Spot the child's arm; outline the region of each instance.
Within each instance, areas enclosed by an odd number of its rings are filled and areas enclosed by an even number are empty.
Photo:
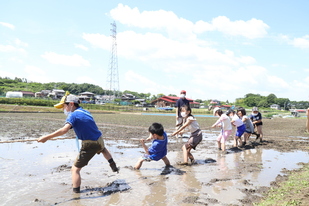
[[[220,118],[211,126],[213,128],[217,126],[221,123]]]
[[[171,136],[174,136],[179,133],[183,130],[189,125],[193,122],[191,121],[194,121],[194,119],[187,119],[187,120],[183,126],[178,129],[178,130],[171,134]]]
[[[140,141],[144,150],[146,151],[144,152],[148,155],[150,155],[148,149],[148,148],[145,144],[145,139],[141,139]]]
[[[68,132],[71,127],[71,125],[67,123],[68,124],[66,124],[61,128],[54,132],[50,134],[43,136],[36,140],[38,141],[36,142],[40,142],[44,143],[48,140],[54,137],[60,136],[63,135]]]
[[[145,141],[148,141],[152,139],[152,134],[150,133],[148,138],[145,139]]]

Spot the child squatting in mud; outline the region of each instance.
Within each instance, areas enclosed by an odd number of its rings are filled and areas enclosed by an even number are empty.
[[[162,159],[164,162],[166,166],[170,166],[170,163],[167,157],[166,158],[167,152],[167,147],[168,139],[167,135],[164,131],[164,130],[163,126],[159,123],[153,123],[149,128],[148,130],[150,134],[148,138],[146,139],[141,139],[140,141],[144,149],[146,154],[145,154],[141,157],[140,157],[138,161],[134,167],[134,169],[140,169],[141,166],[144,161],[148,161],[149,162],[153,160],[158,161]],[[150,140],[153,139],[152,145],[148,148],[145,144],[145,142]]]
[[[108,161],[113,172],[118,172],[119,170],[116,165],[109,151],[105,147],[104,142],[102,138],[102,132],[98,128],[91,114],[87,111],[83,109],[79,106],[80,100],[74,95],[72,95],[67,92],[65,96],[61,100],[61,102],[53,106],[59,109],[62,109],[67,117],[64,126],[56,131],[50,134],[41,137],[36,141],[44,143],[48,140],[54,137],[60,136],[66,134],[69,130],[73,128],[78,138],[78,139],[82,140],[82,146],[71,170],[72,174],[73,192],[78,193],[80,192],[81,178],[80,172],[83,167],[87,165],[94,155],[102,153],[106,160]]]

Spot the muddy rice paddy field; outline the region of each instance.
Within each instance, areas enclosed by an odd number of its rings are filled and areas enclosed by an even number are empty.
[[[82,178],[81,194],[72,194],[70,168],[78,153],[78,147],[72,131],[65,136],[48,141],[44,144],[33,141],[40,136],[54,131],[63,125],[65,117],[62,113],[0,113],[0,171],[1,175],[0,184],[0,205],[196,205],[250,205],[261,200],[264,193],[284,179],[290,171],[296,170],[309,162],[309,136],[305,131],[305,119],[286,119],[280,118],[263,120],[264,142],[255,141],[255,136],[251,138],[250,143],[243,148],[232,148],[232,138],[227,142],[228,154],[222,154],[216,147],[216,138],[219,133],[219,129],[210,129],[211,125],[216,121],[215,117],[196,117],[203,131],[203,142],[192,152],[198,163],[190,166],[179,166],[175,163],[182,160],[182,145],[187,141],[186,134],[184,138],[169,137],[168,152],[168,157],[173,167],[165,169],[163,161],[145,162],[139,171],[131,169],[143,152],[139,139],[148,137],[148,128],[151,123],[156,122],[162,123],[168,135],[174,131],[175,116],[110,113],[93,113],[98,126],[103,133],[106,145],[120,168],[120,173],[113,173],[110,169],[106,160],[100,155],[96,155],[81,172]]]

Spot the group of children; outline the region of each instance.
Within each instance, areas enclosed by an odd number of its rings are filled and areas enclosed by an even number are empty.
[[[246,115],[246,111],[243,107],[239,107],[237,111],[232,110],[228,110],[225,114],[220,108],[215,108],[213,112],[215,116],[219,116],[219,118],[212,127],[220,126],[221,130],[220,134],[217,139],[218,145],[218,149],[224,151],[226,150],[225,142],[226,142],[228,138],[232,133],[232,126],[236,127],[236,133],[234,137],[234,141],[233,145],[234,147],[241,146],[245,146],[251,134],[255,134],[257,136],[255,140],[260,139],[260,142],[262,142],[263,135],[262,128],[263,123],[262,122],[262,117],[260,112],[259,112],[257,107],[253,107],[252,113],[249,117]],[[256,128],[256,133],[255,131]]]
[[[236,133],[235,133],[233,146],[236,147],[240,146],[245,146],[251,134],[256,134],[257,138],[262,142],[263,135],[262,130],[262,117],[256,106],[252,110],[252,114],[248,117],[244,108],[240,107],[237,111],[231,110],[224,112],[219,108],[215,108],[213,112],[214,116],[219,116],[219,119],[210,127],[221,127],[221,131],[217,139],[218,149],[224,152],[226,151],[226,142],[229,136],[231,136],[233,130],[232,126],[236,127]],[[143,157],[140,158],[134,168],[135,169],[139,169],[144,161],[158,160],[162,159],[167,167],[171,164],[166,156],[167,146],[167,136],[162,125],[158,123],[155,123],[149,127],[150,136],[146,140],[142,139],[141,142],[146,153]],[[191,134],[189,140],[182,146],[183,156],[183,162],[178,162],[177,165],[188,165],[189,163],[193,164],[195,160],[191,152],[192,149],[196,149],[197,145],[202,141],[202,132],[197,121],[193,115],[190,107],[186,105],[181,107],[181,116],[184,118],[183,125],[170,135],[174,136],[182,132],[186,128],[188,128]],[[145,145],[145,141],[149,140],[154,138],[152,146],[148,149]],[[161,129],[157,131],[150,128],[157,127]],[[254,132],[256,128],[257,132]],[[161,152],[163,148],[164,152]]]
[[[55,107],[62,110],[67,117],[63,127],[50,134],[41,137],[36,141],[44,143],[51,138],[63,135],[73,128],[77,138],[82,140],[82,146],[76,159],[72,167],[72,174],[73,192],[80,193],[81,177],[80,172],[83,167],[87,165],[94,155],[102,153],[104,157],[108,162],[113,172],[120,172],[110,153],[105,146],[101,132],[98,128],[91,114],[87,111],[81,108],[79,99],[74,95],[67,93]],[[220,109],[214,109],[214,115],[220,117],[212,127],[221,126],[221,132],[217,139],[219,149],[225,151],[225,142],[232,132],[232,125],[238,128],[234,140],[234,146],[240,145],[244,145],[253,132],[253,124],[256,125],[258,133],[262,141],[262,134],[261,125],[262,127],[261,115],[256,108],[253,108],[253,112],[249,119],[246,115],[245,108],[238,108],[237,113],[231,110],[225,113]],[[166,166],[170,166],[170,162],[167,156],[167,150],[168,138],[161,123],[154,123],[148,128],[149,136],[147,139],[141,139],[140,141],[146,154],[139,158],[133,169],[140,169],[144,161],[156,161],[163,160]],[[183,154],[183,161],[177,163],[183,165],[194,164],[195,160],[191,152],[192,149],[196,149],[197,145],[202,141],[202,132],[196,119],[192,114],[190,106],[186,104],[180,107],[180,113],[184,123],[176,131],[171,134],[171,137],[183,132],[185,128],[188,128],[191,134],[189,140],[182,146]],[[152,140],[152,145],[148,148],[144,142]],[[244,133],[244,138],[242,141],[241,137]]]

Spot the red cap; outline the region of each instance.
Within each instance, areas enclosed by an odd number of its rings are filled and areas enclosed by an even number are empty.
[[[181,90],[180,94],[186,94],[186,91],[185,90]]]

